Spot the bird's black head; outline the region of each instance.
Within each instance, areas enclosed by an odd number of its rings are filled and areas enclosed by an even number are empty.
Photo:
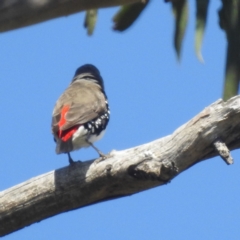
[[[86,64],[82,66],[77,69],[74,76],[75,77],[81,74],[86,73],[90,73],[96,75],[100,75],[100,72],[99,71],[94,65],[90,64]]]
[[[96,82],[103,88],[104,88],[103,84],[103,80],[98,69],[93,65],[91,64],[85,64],[77,69],[75,73],[74,77],[72,81],[73,82],[77,80],[82,80],[80,79],[87,80]]]

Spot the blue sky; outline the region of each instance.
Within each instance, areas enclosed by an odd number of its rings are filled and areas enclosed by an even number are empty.
[[[22,182],[40,174],[68,165],[67,155],[55,155],[55,144],[51,135],[50,127],[52,110],[57,99],[68,85],[77,67],[86,63],[92,63],[98,67],[104,79],[111,110],[111,118],[105,137],[96,144],[105,154],[113,149],[121,150],[142,144],[170,134],[177,128],[189,120],[206,107],[221,97],[224,72],[226,42],[224,33],[219,29],[217,11],[220,6],[220,1],[211,1],[207,28],[202,53],[206,64],[199,63],[194,53],[194,5],[191,4],[190,18],[183,47],[181,64],[177,62],[173,46],[173,19],[170,6],[162,1],[152,1],[136,23],[124,33],[113,32],[111,19],[118,8],[100,9],[96,29],[92,37],[88,37],[83,27],[84,14],[81,13],[53,20],[29,27],[1,34],[0,43],[1,78],[0,99],[2,114],[0,121],[1,131],[0,191]],[[236,162],[229,167],[218,157],[209,160],[196,165],[180,175],[167,185],[139,193],[132,196],[107,202],[76,210],[53,217],[9,235],[5,239],[11,240],[20,239],[85,239],[89,240],[100,239],[165,239],[170,240],[181,239],[240,239],[239,217],[240,213],[240,199],[239,188],[240,184],[239,163],[240,151],[231,152]],[[72,154],[74,159],[88,160],[97,156],[93,149],[83,149]]]

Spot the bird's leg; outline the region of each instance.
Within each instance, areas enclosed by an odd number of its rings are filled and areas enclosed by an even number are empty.
[[[93,143],[92,143],[87,140],[87,143],[97,151],[99,155],[102,159],[103,160],[107,158],[107,156],[101,152],[98,148],[93,145]]]
[[[70,153],[68,152],[67,151],[68,156],[69,164],[72,165],[75,163],[71,157]]]

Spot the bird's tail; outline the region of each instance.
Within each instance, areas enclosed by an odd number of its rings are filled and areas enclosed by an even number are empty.
[[[73,145],[71,139],[70,139],[67,141],[63,141],[60,139],[59,139],[55,142],[57,142],[56,149],[56,153],[59,154],[63,153],[67,153],[73,150]]]

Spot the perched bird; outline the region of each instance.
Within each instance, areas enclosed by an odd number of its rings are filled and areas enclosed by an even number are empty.
[[[70,164],[74,163],[69,152],[82,148],[91,146],[98,152],[101,157],[105,155],[92,144],[101,138],[102,138],[109,120],[110,112],[106,95],[104,89],[104,83],[99,71],[96,67],[90,64],[85,64],[77,69],[70,85],[63,93],[57,101],[54,108],[52,116],[52,132],[57,145],[56,146],[56,154],[64,153],[68,153],[69,162]]]

